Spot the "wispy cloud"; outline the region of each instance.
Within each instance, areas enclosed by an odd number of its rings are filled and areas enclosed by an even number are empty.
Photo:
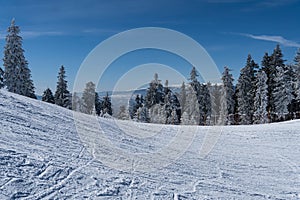
[[[43,36],[60,36],[66,34],[62,32],[52,31],[43,32],[33,31],[23,31],[22,33],[21,31],[21,36],[25,38],[33,38]]]
[[[237,35],[241,35],[250,38],[258,40],[260,40],[274,42],[281,44],[284,46],[289,47],[295,47],[300,48],[300,43],[298,43],[294,41],[288,40],[281,36],[262,35],[256,35],[250,34],[240,33]]]
[[[258,6],[271,7],[275,7],[287,5],[297,2],[297,0],[275,0],[277,1],[271,0],[262,0],[264,1],[259,1],[261,2],[257,3]]]
[[[25,39],[33,39],[38,37],[49,36],[54,36],[75,35],[84,35],[88,34],[90,35],[109,34],[115,34],[120,32],[122,30],[108,29],[102,29],[92,28],[90,29],[85,29],[74,34],[74,33],[63,32],[57,31],[21,31],[20,36],[22,36],[24,40]],[[1,40],[5,39],[7,34],[5,31],[1,31],[0,34],[0,40]]]
[[[26,39],[30,38],[34,38],[44,36],[59,36],[64,35],[66,34],[62,32],[52,31],[48,31],[44,32],[38,31],[23,31],[19,34],[24,38]],[[0,39],[5,39],[7,33],[1,32],[0,35]]]

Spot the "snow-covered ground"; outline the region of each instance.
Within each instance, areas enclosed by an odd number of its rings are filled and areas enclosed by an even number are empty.
[[[121,170],[107,166],[107,162],[110,158],[115,159],[113,149],[102,148],[103,142],[95,140],[100,138],[93,138],[95,124],[91,117],[83,114],[77,114],[77,118],[82,120],[80,127],[87,130],[91,129],[91,139],[86,135],[78,135],[72,111],[39,101],[26,98],[0,90],[0,199],[119,199],[300,199],[300,121],[298,120],[275,124],[244,126],[230,126],[221,128],[199,127],[163,126],[147,124],[136,124],[132,122],[122,122],[116,123],[111,119],[97,119],[101,127],[112,144],[131,155],[138,153],[145,155],[149,153],[158,152],[166,146],[178,134],[187,134],[182,141],[193,139],[191,145],[183,152],[182,156],[167,166],[151,171],[136,170],[137,163],[133,163],[132,169]],[[222,133],[212,151],[204,158],[200,156],[199,151],[207,132],[222,129]],[[111,160],[111,163],[122,163],[129,164],[125,160]],[[189,132],[180,130],[196,131],[195,137]],[[134,131],[143,131],[140,135]],[[149,133],[149,137],[144,137],[145,133]],[[96,146],[85,146],[90,143]]]

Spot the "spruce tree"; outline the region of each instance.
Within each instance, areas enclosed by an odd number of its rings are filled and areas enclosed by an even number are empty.
[[[123,120],[129,120],[129,115],[128,110],[127,110],[125,105],[121,105],[119,111],[118,115],[117,116],[118,119]]]
[[[13,19],[10,26],[7,31],[9,33],[6,37],[6,43],[4,53],[3,64],[5,68],[4,71],[4,83],[8,91],[29,97],[36,98],[34,91],[34,87],[33,82],[31,78],[31,72],[28,67],[28,63],[24,55],[24,51],[22,47],[22,38],[23,37],[19,36],[20,32],[20,28],[15,25],[15,20]]]
[[[257,75],[256,90],[254,101],[254,112],[253,123],[258,124],[268,123],[268,114],[267,110],[268,102],[268,90],[267,79],[268,79],[266,74],[265,71],[261,70],[262,71],[259,71]]]
[[[82,105],[82,101],[78,94],[75,92],[74,91],[72,98],[72,110],[80,112],[83,112]]]
[[[144,106],[141,107],[140,106],[136,113],[136,116],[135,120],[139,122],[143,122],[146,123],[150,122],[149,113],[148,109]]]
[[[269,105],[268,109],[269,113],[269,117],[271,121],[275,121],[277,117],[276,115],[278,114],[278,108],[276,111],[275,104],[275,98],[274,100],[275,94],[275,90],[279,90],[280,89],[275,87],[280,87],[280,85],[278,82],[279,74],[280,74],[284,73],[285,69],[285,63],[284,65],[285,60],[283,59],[283,55],[281,49],[279,45],[277,45],[274,50],[270,58],[270,65],[268,81],[269,97]],[[276,78],[277,76],[277,80],[275,80]]]
[[[180,120],[182,125],[199,125],[200,121],[200,113],[198,100],[196,91],[191,87],[193,86],[189,86],[188,85],[186,94],[187,94],[185,109],[183,111],[181,116],[181,120]]]
[[[293,117],[300,118],[300,48],[299,48],[294,59],[293,72],[294,70],[294,93],[295,97],[292,101],[291,105],[289,106],[289,110],[292,114],[293,112]]]
[[[66,74],[64,66],[61,66],[59,70],[57,85],[55,94],[54,99],[55,97],[55,104],[60,106],[68,108],[70,105],[72,101],[70,101],[70,93],[67,88]]]
[[[164,95],[166,95],[172,90],[169,89],[168,80],[165,81],[164,90]]]
[[[222,74],[222,79],[223,83],[221,91],[221,107],[220,116],[218,122],[220,124],[229,125],[234,124],[234,115],[233,117],[234,111],[234,105],[235,107],[234,98],[234,91],[233,80],[234,80],[229,68],[228,67],[224,67],[224,71]]]
[[[211,84],[209,83],[202,85],[202,95],[203,102],[202,106],[203,116],[202,125],[208,125],[210,124],[210,120],[212,111],[212,103],[211,105],[212,100],[209,88],[211,87]]]
[[[157,104],[153,105],[149,110],[148,108],[149,112],[149,120],[151,123],[164,124],[166,123],[166,116],[165,109],[164,105],[160,104]]]
[[[211,100],[211,110],[212,108],[211,115],[211,123],[215,125],[217,124],[220,113],[220,109],[221,105],[220,103],[221,91],[221,87],[216,84],[215,84],[210,88]]]
[[[83,108],[83,112],[87,114],[92,114],[92,113],[95,108],[95,84],[93,82],[89,82],[87,83],[82,96]]]
[[[166,121],[163,123],[167,124],[171,124],[171,120],[172,122],[171,117],[172,110],[171,101],[171,92],[169,92],[165,95],[164,102],[164,108],[166,117]]]
[[[112,109],[111,100],[107,92],[106,96],[103,97],[102,106],[103,111],[103,115],[101,116],[105,116],[107,114],[111,116],[112,116],[113,112]]]
[[[241,69],[240,77],[239,77],[236,90],[237,90],[237,108],[239,119],[239,124],[251,124],[253,119],[253,112],[255,88],[255,74],[257,66],[253,60],[252,59],[251,55],[249,53],[247,60],[246,65],[245,67]]]
[[[181,115],[181,110],[179,101],[176,95],[170,90],[169,90],[168,94],[165,95],[164,110],[165,108],[166,122],[164,123],[169,124],[179,124]]]
[[[143,105],[140,97],[137,93],[135,100],[135,102],[133,106],[133,112],[132,110],[133,116],[132,114],[133,118],[133,119],[137,119],[138,118],[138,114],[137,112],[139,108],[143,107]]]
[[[197,104],[199,107],[199,124],[202,125],[206,125],[210,119],[212,107],[211,109],[211,99],[209,90],[206,84],[199,84],[201,83],[197,80],[198,74],[195,67],[193,67],[190,73],[190,77],[189,79],[191,80],[190,84],[196,93],[198,103]]]
[[[162,85],[160,80],[158,80],[158,74],[156,73],[155,72],[154,79],[149,85],[149,89],[148,87],[147,92],[145,98],[145,105],[148,109],[157,104],[160,104],[164,102],[164,90],[163,85]]]
[[[95,92],[95,105],[96,115],[100,116],[103,109],[102,105],[102,101],[101,103],[99,96],[97,92]]]
[[[289,113],[288,108],[289,104],[292,102],[293,96],[293,83],[290,70],[291,70],[291,66],[282,66],[284,67],[277,66],[275,79],[275,88],[273,93],[274,107],[274,113],[277,117],[273,120],[285,120],[288,116]]]
[[[197,105],[196,103],[195,106],[198,106],[197,111],[199,111],[199,116],[195,117],[192,118],[194,118],[193,120],[197,121],[198,124],[196,125],[203,124],[203,119],[204,113],[203,109],[205,102],[203,101],[202,86],[198,80],[197,81],[198,73],[195,67],[193,67],[190,73],[190,79],[189,77],[190,82],[191,83],[189,83],[191,87],[195,92],[196,97],[197,101]],[[193,123],[192,120],[191,123]]]
[[[274,82],[275,72],[276,72],[275,68],[273,68],[271,64],[272,56],[268,56],[270,55],[267,53],[265,53],[265,54],[262,61],[262,70],[266,73],[267,77],[268,95],[267,93],[268,99],[268,106],[267,104],[268,117],[270,122],[272,121],[271,116],[274,109],[274,105],[273,96],[272,94],[274,90],[275,80]]]
[[[196,68],[193,66],[191,71],[190,74],[190,81],[193,82],[197,82],[198,81],[197,78],[199,76],[197,70],[196,72]]]
[[[185,109],[186,99],[186,87],[184,82],[183,82],[180,89],[179,97],[179,101],[181,108],[182,113]]]
[[[54,104],[55,103],[53,94],[50,88],[48,88],[43,92],[42,101],[43,101]]]
[[[295,90],[296,100],[299,100],[300,102],[300,47],[297,52],[294,60],[295,64],[294,65],[296,77],[295,78]]]
[[[199,77],[197,70],[196,72],[196,68],[194,67],[193,67],[190,73],[190,77],[189,80],[191,81],[190,84],[194,90],[195,90],[197,95],[198,101],[199,102],[200,95],[199,95],[201,88],[200,82],[197,79],[198,75]]]

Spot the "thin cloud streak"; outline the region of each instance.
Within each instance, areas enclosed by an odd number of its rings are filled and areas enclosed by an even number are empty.
[[[21,31],[20,36],[21,36],[26,39],[30,38],[34,38],[44,36],[59,36],[64,35],[66,34],[62,32],[52,31],[43,32],[35,31]],[[0,39],[2,40],[6,38],[7,33],[3,33],[5,32],[1,33],[0,34]]]
[[[294,41],[288,40],[281,36],[277,36],[263,35],[258,35],[246,34],[240,33],[242,34],[238,34],[249,38],[250,38],[258,40],[260,40],[274,42],[281,44],[284,46],[289,47],[295,47],[300,48],[300,44]]]
[[[20,35],[24,38],[33,38],[43,36],[60,36],[65,34],[62,32],[53,31],[45,32],[29,31],[22,31]]]
[[[260,6],[271,7],[275,7],[291,4],[297,2],[297,0],[276,0],[278,1],[270,0],[265,0],[260,2],[256,5]]]

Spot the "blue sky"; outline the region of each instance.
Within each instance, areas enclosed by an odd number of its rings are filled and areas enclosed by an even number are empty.
[[[24,40],[23,45],[35,85],[37,94],[39,94],[48,87],[55,91],[58,69],[63,64],[66,68],[69,84],[71,90],[77,71],[84,59],[93,48],[104,40],[120,32],[139,27],[160,27],[172,29],[183,33],[194,39],[204,47],[222,72],[224,66],[229,66],[232,70],[236,80],[240,69],[244,65],[248,54],[251,53],[256,62],[260,63],[265,51],[271,53],[278,42],[281,46],[287,63],[292,62],[295,52],[300,46],[300,32],[299,27],[300,11],[300,1],[294,0],[196,0],[184,1],[174,0],[170,1],[154,0],[150,1],[138,0],[113,0],[109,1],[95,0],[88,0],[84,1],[78,0],[69,1],[59,0],[46,1],[30,0],[0,0],[0,48],[3,52],[5,41],[6,30],[12,18],[16,19],[16,24],[20,26]],[[99,90],[110,90],[122,75],[135,66],[153,62],[172,66],[180,71],[186,77],[191,69],[190,64],[177,56],[157,50],[146,50],[131,53],[121,57],[112,64],[103,78],[103,82],[99,84]],[[170,84],[178,84],[170,76]],[[152,75],[143,75],[151,81]]]

